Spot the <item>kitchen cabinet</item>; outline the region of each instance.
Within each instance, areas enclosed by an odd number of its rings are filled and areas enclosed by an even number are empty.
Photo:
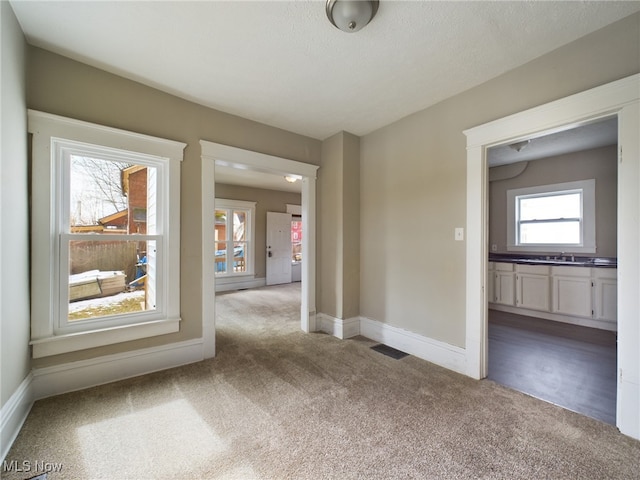
[[[544,311],[550,311],[550,286],[549,267],[537,265],[516,265],[516,306],[522,308]]]
[[[489,263],[487,287],[489,307],[493,309],[551,320],[614,331],[617,329],[617,272],[616,268],[500,262],[493,261]]]
[[[487,295],[487,300],[489,303],[493,303],[495,298],[494,288],[495,280],[495,271],[493,262],[488,262],[488,268],[486,285]]]
[[[559,267],[553,266],[552,271],[553,293],[552,312],[560,314],[584,317],[592,317],[593,310],[592,305],[592,291],[591,268],[577,267]]]
[[[596,319],[611,322],[617,322],[617,269],[594,269],[593,281],[594,299],[594,315]]]
[[[513,306],[515,305],[515,281],[514,264],[497,262],[493,265],[495,270],[494,275],[495,280],[494,285],[494,302],[498,304]]]

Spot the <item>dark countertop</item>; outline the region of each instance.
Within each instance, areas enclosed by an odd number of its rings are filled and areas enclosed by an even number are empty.
[[[507,254],[502,253],[498,254],[489,254],[489,261],[494,262],[500,262],[522,264],[540,265],[563,266],[593,267],[606,268],[617,268],[617,258],[611,257],[593,257],[577,256],[569,254],[561,255],[537,255],[515,254]]]

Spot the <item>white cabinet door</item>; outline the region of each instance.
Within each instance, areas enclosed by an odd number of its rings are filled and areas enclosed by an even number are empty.
[[[585,317],[592,317],[592,282],[590,277],[553,276],[553,307],[552,312],[557,313]]]
[[[550,311],[550,284],[548,275],[538,275],[522,273],[516,274],[516,307],[545,311]]]
[[[494,286],[495,284],[495,274],[493,262],[489,262],[488,267],[487,280],[486,284],[487,294],[487,301],[492,304],[495,300]]]
[[[495,271],[495,283],[494,287],[495,291],[495,298],[494,302],[498,304],[509,305],[513,306],[515,303],[515,274],[511,272]]]
[[[596,278],[594,281],[595,296],[594,307],[596,319],[613,322],[617,322],[617,279],[605,278]]]

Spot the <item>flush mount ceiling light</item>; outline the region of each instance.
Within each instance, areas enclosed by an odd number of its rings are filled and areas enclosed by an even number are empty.
[[[519,152],[527,146],[530,142],[530,140],[525,140],[523,141],[517,142],[509,145],[509,147],[518,152]]]
[[[284,177],[286,181],[290,183],[294,183],[301,178],[292,175],[288,175]]]
[[[357,32],[369,23],[373,18],[378,10],[379,0],[327,0],[326,5],[326,14],[333,25],[342,31],[350,33]]]

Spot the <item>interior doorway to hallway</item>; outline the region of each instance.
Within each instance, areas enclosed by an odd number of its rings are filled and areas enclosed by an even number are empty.
[[[261,174],[296,177],[301,183],[301,213],[303,220],[302,248],[306,255],[301,270],[300,328],[305,332],[315,331],[315,274],[316,176],[317,166],[251,151],[205,141],[201,141],[202,153],[202,230],[203,314],[203,335],[205,342],[205,358],[215,356],[215,302],[216,280],[214,263],[210,259],[215,257],[215,242],[213,225],[215,208],[215,200],[216,166]]]

